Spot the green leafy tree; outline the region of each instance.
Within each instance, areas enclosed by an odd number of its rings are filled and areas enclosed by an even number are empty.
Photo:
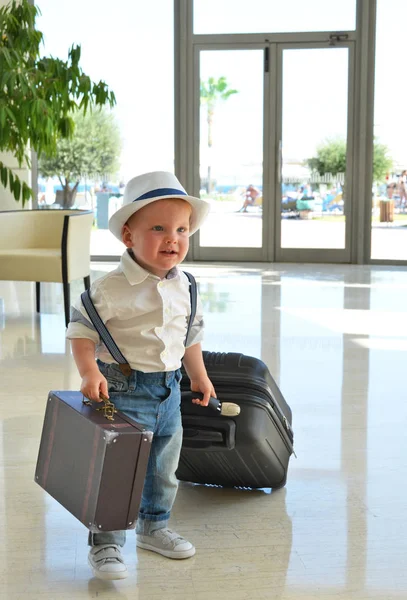
[[[239,93],[234,89],[228,89],[228,84],[225,76],[216,79],[210,76],[207,81],[201,81],[200,88],[200,94],[201,104],[206,105],[207,113],[208,135],[208,147],[212,149],[213,143],[213,132],[214,116],[216,107],[220,101],[226,101],[231,95]],[[207,190],[209,194],[211,191],[211,166],[208,164],[207,185]]]
[[[317,156],[308,160],[307,163],[310,169],[317,172],[321,175],[329,174],[336,175],[339,173],[345,173],[346,169],[346,140],[339,138],[334,138],[332,139],[328,139],[318,146],[317,151]]]
[[[63,189],[63,208],[69,208],[74,204],[77,188],[82,178],[86,177],[90,178],[99,177],[106,179],[115,174],[119,168],[119,160],[121,149],[121,141],[119,128],[112,113],[97,109],[86,113],[78,112],[73,117],[75,128],[71,138],[60,138],[57,143],[56,154],[42,156],[39,162],[39,172],[45,177],[58,177]]]
[[[28,0],[13,0],[8,4],[0,9],[0,151],[10,152],[16,157],[20,168],[24,165],[30,166],[29,149],[35,150],[40,157],[44,152],[51,154],[56,151],[57,138],[68,138],[72,135],[74,127],[73,115],[78,109],[85,110],[93,106],[115,105],[115,96],[103,81],[95,83],[84,73],[79,63],[81,54],[80,46],[72,46],[68,53],[68,60],[64,61],[53,57],[41,57],[40,49],[43,41],[43,34],[37,30],[35,22],[40,10]],[[23,204],[31,197],[32,191],[12,170],[0,161],[0,180],[2,185],[10,189],[16,200],[22,199]]]
[[[374,146],[373,163],[373,182],[383,182],[387,174],[391,173],[393,169],[393,160],[389,154],[389,150],[387,146],[378,142],[375,140]]]
[[[311,170],[323,175],[329,173],[333,175],[346,172],[346,141],[342,138],[332,138],[324,141],[317,149],[317,156],[308,160],[307,164]],[[373,151],[373,180],[376,182],[383,181],[387,173],[391,172],[393,164],[393,160],[389,155],[388,147],[375,139]]]

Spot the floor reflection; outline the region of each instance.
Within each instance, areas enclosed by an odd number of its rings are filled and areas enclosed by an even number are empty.
[[[0,521],[4,538],[0,566],[0,600],[81,598],[134,598],[192,600],[231,600],[295,599],[386,600],[406,598],[407,577],[403,562],[407,552],[407,527],[404,515],[407,457],[405,373],[407,272],[401,269],[324,265],[246,265],[184,265],[197,276],[205,310],[206,350],[243,352],[265,360],[293,410],[297,459],[291,459],[287,487],[277,492],[232,490],[181,483],[172,524],[195,542],[198,552],[192,560],[174,563],[136,550],[134,536],[129,534],[125,550],[131,575],[127,581],[112,585],[92,579],[86,563],[86,530],[32,481],[47,394],[50,389],[77,389],[80,382],[64,332],[61,285],[42,285],[42,314],[34,314],[34,283],[0,282],[0,484]],[[98,265],[91,276],[98,277],[116,265]],[[82,292],[82,281],[72,286],[73,298]]]

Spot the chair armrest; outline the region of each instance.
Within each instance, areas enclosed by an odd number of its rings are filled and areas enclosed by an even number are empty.
[[[62,251],[62,269],[66,268],[68,282],[83,277],[88,276],[90,272],[90,240],[94,216],[93,211],[79,211],[76,213],[65,216],[61,247]]]

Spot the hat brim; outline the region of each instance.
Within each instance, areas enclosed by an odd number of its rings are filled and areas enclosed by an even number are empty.
[[[190,204],[192,209],[189,236],[193,235],[201,226],[209,214],[210,208],[209,203],[201,199],[187,195],[166,195],[133,202],[125,205],[113,214],[109,220],[109,229],[118,240],[122,241],[122,233],[123,227],[130,217],[143,207],[156,201],[168,199],[177,199],[184,200]]]

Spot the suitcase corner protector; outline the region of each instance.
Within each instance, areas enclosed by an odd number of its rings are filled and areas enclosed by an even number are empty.
[[[107,445],[109,445],[113,443],[119,437],[119,433],[115,431],[112,431],[107,430],[103,431],[103,438]]]
[[[152,443],[153,435],[154,435],[152,431],[147,431],[143,430],[142,433],[143,441]]]

